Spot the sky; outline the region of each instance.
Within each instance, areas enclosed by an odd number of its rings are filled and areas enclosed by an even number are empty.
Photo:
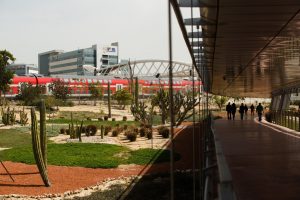
[[[119,42],[120,58],[125,59],[137,60],[146,59],[168,59],[169,55],[168,48],[168,0],[0,0],[0,49],[5,49],[11,52],[16,58],[16,63],[38,64],[38,53],[58,49],[68,51],[90,47],[94,44],[103,45],[107,45],[113,42]],[[172,24],[173,32],[173,60],[184,62],[191,63],[191,59],[189,55],[175,16],[173,13]]]

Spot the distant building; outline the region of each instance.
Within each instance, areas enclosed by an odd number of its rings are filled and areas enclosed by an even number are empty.
[[[50,75],[49,68],[49,62],[50,56],[57,55],[64,52],[62,51],[64,50],[51,50],[53,51],[49,51],[42,53],[38,54],[38,66],[39,74],[46,75],[44,76],[48,76]]]
[[[38,71],[38,67],[36,65],[32,64],[10,64],[12,65],[8,65],[7,68],[15,73],[16,75],[21,76],[32,74],[36,74],[40,73]]]
[[[102,56],[100,62],[101,60],[101,68],[105,68],[112,65],[118,64],[119,56],[119,47],[118,42],[114,42],[116,43],[111,43],[111,45],[109,46],[104,47],[102,50]]]

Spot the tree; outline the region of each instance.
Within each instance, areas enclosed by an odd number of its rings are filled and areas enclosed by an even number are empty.
[[[63,81],[59,79],[56,80],[54,80],[49,86],[50,91],[51,90],[53,95],[56,99],[60,99],[64,101],[66,100],[70,93],[70,91],[68,87],[68,84]]]
[[[24,101],[24,104],[27,105],[35,105],[35,104],[40,98],[43,93],[45,86],[37,85],[39,86],[34,86],[30,83],[22,83],[19,89],[19,94],[17,95],[17,99]]]
[[[158,106],[161,112],[161,116],[162,124],[165,124],[168,117],[169,105],[169,97],[168,92],[163,90],[164,89],[160,89],[152,98],[151,101],[154,106]]]
[[[132,100],[132,96],[131,95],[127,90],[123,89],[121,90],[116,91],[114,95],[113,96],[112,95],[113,99],[117,100],[117,101],[120,106],[124,106],[120,108],[122,109],[125,109],[125,106],[130,102],[128,101]]]
[[[223,96],[219,96],[215,95],[212,97],[214,102],[218,107],[221,112],[222,109],[229,99],[230,98]]]
[[[101,85],[94,83],[93,84],[89,84],[88,88],[91,95],[91,99],[95,100],[94,101],[94,106],[96,106],[96,101],[97,99],[101,99],[103,96],[103,89]]]
[[[3,93],[7,92],[9,88],[9,84],[10,84],[13,77],[13,72],[7,69],[6,66],[10,64],[10,62],[16,61],[12,54],[8,51],[4,50],[1,50],[0,53],[0,89],[0,99]]]

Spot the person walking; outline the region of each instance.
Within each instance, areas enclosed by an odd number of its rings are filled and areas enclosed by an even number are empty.
[[[263,120],[262,119],[263,109],[263,107],[260,102],[259,104],[256,108],[256,111],[258,114],[259,121]]]
[[[231,112],[233,121],[235,119],[236,107],[235,103],[234,102],[231,106]]]
[[[246,104],[244,105],[245,111],[245,117],[247,115],[248,109],[247,105]]]
[[[245,107],[243,103],[240,105],[239,111],[241,119],[242,121],[243,119],[243,118],[245,111]]]
[[[250,107],[251,112],[251,116],[255,115],[254,114],[254,106],[253,103]]]
[[[231,120],[231,116],[232,112],[231,109],[232,111],[231,106],[229,101],[228,104],[226,106],[227,116],[228,120]]]

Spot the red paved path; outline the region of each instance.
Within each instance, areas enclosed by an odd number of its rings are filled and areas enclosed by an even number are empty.
[[[226,159],[228,163],[233,179],[234,188],[236,192],[238,199],[247,200],[258,200],[262,199],[279,200],[300,199],[300,139],[274,130],[265,126],[256,123],[252,120],[248,120],[240,121],[241,120],[231,121],[222,119],[215,121],[215,132],[219,135]]]

